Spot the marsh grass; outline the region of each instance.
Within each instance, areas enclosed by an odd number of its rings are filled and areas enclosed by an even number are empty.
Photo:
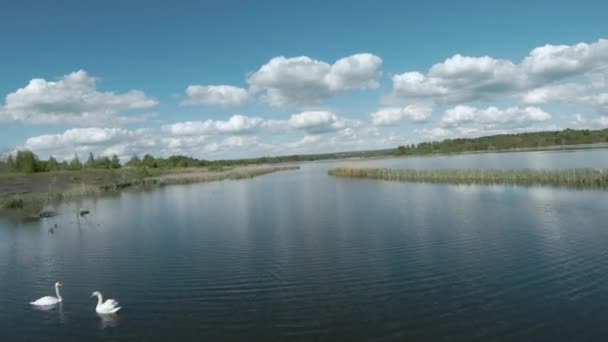
[[[382,168],[348,168],[332,168],[328,173],[333,176],[390,180],[398,181],[440,183],[469,184],[495,184],[518,185],[539,185],[580,188],[589,188],[608,189],[608,169],[562,169],[548,170],[526,169],[501,170],[497,169],[455,169],[433,170],[394,169]]]
[[[25,218],[35,217],[41,210],[50,204],[60,201],[118,193],[120,191],[130,189],[148,189],[152,187],[180,184],[187,184],[227,180],[233,180],[250,178],[278,171],[297,170],[300,166],[252,166],[250,167],[241,167],[227,168],[220,171],[213,171],[205,169],[183,169],[153,174],[147,177],[134,170],[123,172],[114,172],[110,171],[90,173],[83,172],[48,174],[43,180],[39,174],[30,175],[18,174],[8,177],[0,178],[0,184],[3,191],[0,195],[0,216],[19,216]],[[4,191],[9,188],[12,192]]]

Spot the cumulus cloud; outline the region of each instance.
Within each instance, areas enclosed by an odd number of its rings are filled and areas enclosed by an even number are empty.
[[[388,107],[382,108],[370,115],[372,119],[372,123],[377,126],[388,126],[397,124],[404,120],[408,120],[414,123],[423,123],[430,120],[432,113],[432,108],[428,106],[418,105],[411,105],[404,107]]]
[[[362,124],[358,121],[340,117],[333,113],[328,111],[307,111],[291,115],[287,120],[269,120],[258,117],[251,117],[240,115],[233,115],[227,120],[217,120],[191,121],[179,122],[162,126],[162,130],[176,136],[213,135],[229,134],[232,135],[250,135],[256,133],[264,132],[278,134],[283,134],[293,131],[301,131],[311,134],[317,134],[335,131],[350,127],[356,127]]]
[[[573,120],[569,123],[575,126],[571,128],[585,128],[590,129],[588,128],[595,129],[604,128],[608,127],[608,116],[602,116],[594,118],[589,119],[584,116],[580,114],[573,115]]]
[[[606,93],[602,93],[591,95],[580,97],[580,101],[594,108],[597,113],[604,114],[608,114],[608,92]]]
[[[547,45],[533,49],[521,64],[521,69],[533,83],[542,83],[556,80],[571,76],[579,75],[600,68],[605,68],[608,64],[608,40],[601,39],[596,42],[589,44],[583,42],[573,45]]]
[[[472,124],[489,128],[512,128],[528,126],[533,123],[546,121],[551,119],[551,115],[539,108],[535,107],[527,107],[523,108],[515,107],[511,107],[504,109],[500,109],[496,107],[490,107],[483,109],[479,109],[474,107],[459,105],[446,111],[440,122],[441,127],[456,127],[468,124]]]
[[[80,155],[82,157],[88,153],[93,152],[99,155],[107,155],[116,154],[122,157],[145,150],[150,150],[159,145],[153,130],[147,129],[140,129],[132,130],[121,128],[96,128],[75,128],[69,129],[59,134],[48,134],[32,137],[27,139],[24,144],[20,145],[15,149],[28,149],[33,151],[43,157],[47,157],[50,155],[63,159],[71,158],[75,154]]]
[[[359,122],[341,117],[340,117],[333,113],[328,111],[305,111],[300,113],[291,115],[291,116],[287,121],[288,127],[297,130],[302,130],[312,134],[339,130],[345,128],[359,125]]]
[[[545,86],[533,89],[528,92],[522,93],[521,98],[522,102],[529,104],[542,104],[550,102],[568,102],[575,101],[588,89],[584,85],[573,83],[567,83],[563,84],[558,84]]]
[[[228,136],[221,140],[215,140],[210,136],[203,135],[163,136],[161,131],[149,128],[145,129],[105,128],[92,127],[90,128],[73,128],[57,134],[46,134],[29,138],[23,144],[16,146],[14,150],[29,149],[42,158],[47,158],[51,155],[61,160],[71,159],[76,154],[82,159],[86,158],[89,152],[93,153],[97,156],[109,156],[115,154],[119,156],[123,161],[135,154],[142,156],[144,154],[149,153],[155,156],[165,157],[171,155],[187,155],[202,158],[209,158],[214,156],[231,155],[235,157],[244,156],[269,150],[272,145],[261,143],[257,136]]]
[[[251,133],[262,127],[265,122],[264,119],[257,117],[251,117],[240,115],[234,115],[225,121],[219,120],[189,121],[181,122],[165,125],[161,128],[164,130],[174,135],[202,135],[225,134],[244,134]]]
[[[282,56],[273,58],[258,70],[249,76],[248,81],[253,92],[263,92],[263,99],[271,105],[276,107],[295,106],[304,106],[313,104],[341,92],[352,89],[376,88],[379,84],[377,80],[380,76],[379,68],[382,63],[380,57],[367,53],[360,53],[343,58],[331,64],[304,56],[289,58]]]
[[[295,148],[295,149],[316,144],[322,140],[322,136],[318,135],[306,135],[299,140],[286,144],[291,148]]]
[[[207,86],[199,85],[191,85],[186,88],[187,99],[181,102],[182,105],[211,105],[227,107],[230,106],[241,106],[249,100],[249,92],[245,89],[228,85],[211,85]]]
[[[433,65],[426,74],[414,71],[392,76],[393,90],[387,100],[400,102],[423,101],[438,104],[452,104],[480,100],[490,101],[500,96],[521,94],[526,103],[542,103],[573,89],[571,85],[556,87],[547,87],[554,83],[572,77],[582,76],[608,67],[608,40],[601,39],[593,43],[581,43],[573,45],[547,45],[533,49],[523,61],[517,64],[509,60],[493,58],[489,56],[475,57],[455,55],[438,64]]]
[[[87,125],[100,123],[113,124],[130,122],[130,116],[119,117],[118,114],[132,110],[150,108],[157,105],[158,101],[145,95],[142,91],[132,90],[124,93],[106,92],[97,91],[97,80],[82,69],[63,76],[59,81],[49,81],[42,79],[32,79],[26,86],[7,95],[0,115],[7,120],[20,121],[29,124],[54,124],[67,123],[79,125]],[[136,121],[142,120],[141,116],[132,118]]]

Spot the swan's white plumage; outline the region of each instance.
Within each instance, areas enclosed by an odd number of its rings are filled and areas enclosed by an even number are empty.
[[[112,314],[117,312],[122,308],[118,306],[119,304],[116,300],[112,299],[107,299],[104,303],[101,293],[97,291],[96,291],[94,292],[93,292],[92,296],[96,296],[98,298],[98,302],[96,308],[96,312],[99,314]]]
[[[55,305],[61,302],[62,301],[62,297],[60,295],[59,291],[59,287],[62,286],[61,283],[57,282],[56,281],[55,286],[56,297],[51,296],[47,296],[37,299],[36,301],[30,302],[31,305],[38,306],[50,306]]]
[[[40,306],[48,306],[57,304],[62,301],[57,298],[52,296],[46,296],[35,300],[37,301],[30,302],[31,305]]]

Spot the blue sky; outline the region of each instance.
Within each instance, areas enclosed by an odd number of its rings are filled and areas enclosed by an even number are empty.
[[[530,1],[493,2],[483,1],[304,1],[204,1],[171,3],[164,1],[36,1],[13,2],[0,4],[0,40],[2,44],[0,71],[0,151],[28,148],[43,157],[52,154],[60,158],[89,154],[118,154],[123,158],[148,152],[157,155],[186,154],[209,159],[380,148],[454,137],[564,128],[599,128],[608,126],[608,40],[607,2],[603,1],[578,1],[574,2]]]

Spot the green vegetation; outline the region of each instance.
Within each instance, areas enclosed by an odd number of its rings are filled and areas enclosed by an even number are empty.
[[[137,168],[109,169],[84,169],[79,172],[62,171],[38,173],[10,173],[0,174],[0,215],[8,215],[22,217],[35,217],[38,212],[47,205],[56,201],[89,196],[112,194],[125,189],[143,189],[151,187],[175,184],[183,184],[249,178],[273,172],[298,169],[298,166],[250,166],[246,167],[229,168],[221,171],[212,171],[204,168],[194,169],[174,169],[170,170],[150,169],[145,167]]]
[[[562,131],[554,131],[498,135],[467,139],[448,139],[438,142],[426,142],[403,146],[393,149],[318,154],[294,155],[228,160],[218,160],[212,161],[180,155],[171,156],[166,158],[156,158],[148,154],[144,155],[142,159],[135,155],[123,165],[129,168],[166,169],[200,167],[205,167],[216,170],[221,170],[227,167],[246,165],[268,164],[351,158],[363,158],[416,155],[445,154],[472,152],[552,148],[559,148],[584,144],[591,144],[608,143],[608,129],[598,130],[579,130],[567,129]],[[51,157],[46,161],[40,159],[30,151],[19,151],[4,162],[0,162],[0,172],[11,170],[15,172],[32,173],[65,170],[75,171],[85,169],[120,169],[122,165],[116,155],[95,158],[91,153],[83,166],[76,155],[71,161],[59,163],[55,158]]]
[[[574,169],[540,170],[529,169],[509,170],[481,169],[473,170],[462,169],[430,170],[395,169],[376,168],[334,168],[327,173],[333,176],[378,179],[399,181],[441,183],[470,184],[497,184],[520,185],[541,185],[583,188],[597,188],[604,189],[608,188],[608,169]]]
[[[579,130],[568,129],[561,131],[554,131],[498,135],[467,139],[463,138],[459,139],[447,139],[440,142],[425,142],[417,145],[399,146],[396,152],[397,155],[416,155],[457,153],[484,151],[493,151],[519,149],[535,149],[545,147],[577,145],[585,144],[604,143],[608,143],[608,129],[600,130]]]

